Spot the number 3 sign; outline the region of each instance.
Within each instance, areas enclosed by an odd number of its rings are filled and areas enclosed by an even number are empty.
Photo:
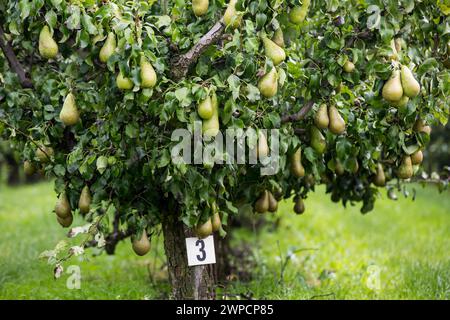
[[[215,251],[214,244],[214,240],[212,235],[206,238],[202,239],[196,238],[186,238],[186,244],[188,260],[188,265],[191,266],[199,265],[212,264],[216,263]]]

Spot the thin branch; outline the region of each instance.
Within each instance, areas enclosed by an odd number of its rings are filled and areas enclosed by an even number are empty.
[[[286,115],[282,116],[281,121],[283,123],[300,121],[300,120],[304,119],[309,112],[312,108],[314,104],[314,102],[310,100],[296,113],[294,114]]]
[[[31,80],[27,77],[26,73],[17,58],[10,44],[6,41],[4,35],[4,31],[0,25],[0,46],[9,64],[12,71],[17,74],[20,83],[23,88],[32,88],[33,86]]]
[[[214,44],[222,38],[223,33],[225,29],[225,26],[222,20],[220,20],[204,35],[201,38],[189,51],[184,54],[177,56],[172,60],[171,67],[172,80],[179,80],[187,75],[190,67],[210,45]]]

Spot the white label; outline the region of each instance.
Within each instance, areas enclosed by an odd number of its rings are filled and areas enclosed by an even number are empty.
[[[202,239],[193,237],[191,238],[186,238],[186,244],[188,260],[188,265],[191,266],[210,264],[215,264],[216,262],[214,243],[214,239],[212,235],[211,235],[206,238]]]

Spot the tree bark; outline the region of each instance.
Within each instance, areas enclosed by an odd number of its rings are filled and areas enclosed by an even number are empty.
[[[186,227],[183,222],[179,221],[177,216],[172,215],[165,218],[162,224],[164,239],[164,246],[167,259],[169,278],[170,283],[172,287],[172,298],[178,300],[210,300],[215,299],[216,276],[214,265],[205,265],[188,267],[187,256],[185,241],[185,237],[193,237],[193,232]]]

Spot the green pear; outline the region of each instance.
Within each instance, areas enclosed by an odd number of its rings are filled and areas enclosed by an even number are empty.
[[[310,134],[311,142],[311,146],[317,153],[322,154],[325,152],[327,144],[326,143],[326,139],[318,128],[312,125]]]
[[[431,127],[427,125],[426,125],[425,121],[421,119],[417,119],[414,125],[413,130],[416,132],[421,133],[425,133],[428,135],[432,134],[431,133]]]
[[[335,173],[340,176],[344,174],[345,173],[345,169],[339,159],[335,159],[334,161]]]
[[[36,172],[36,168],[32,162],[28,160],[25,160],[23,164],[23,168],[25,175],[30,176],[31,176]]]
[[[149,240],[145,229],[144,231],[143,229],[142,234],[140,239],[135,239],[137,238],[132,239],[132,248],[137,255],[139,256],[143,256],[147,254],[150,250],[151,246],[150,240]]]
[[[302,197],[298,197],[295,199],[294,212],[299,215],[300,215],[304,213],[305,209],[304,201],[303,201]]]
[[[321,104],[315,115],[314,120],[315,125],[319,128],[322,129],[328,128],[329,124],[328,108],[326,104]]]
[[[355,66],[353,62],[351,61],[346,61],[343,67],[344,71],[347,73],[351,73],[355,70]]]
[[[420,85],[416,79],[415,79],[413,74],[411,70],[406,66],[401,65],[401,82],[403,89],[405,95],[411,98],[413,98],[417,96],[420,92]]]
[[[91,194],[88,186],[86,185],[82,190],[79,200],[79,202],[78,206],[82,214],[86,214],[90,211],[90,207],[92,200]]]
[[[201,118],[205,120],[211,119],[214,113],[214,109],[213,109],[211,97],[208,96],[208,97],[203,100],[199,103],[197,111],[200,117]]]
[[[41,56],[47,59],[53,59],[57,56],[58,52],[58,46],[56,42],[54,40],[48,26],[44,26],[41,30],[40,32],[39,39],[39,52]]]
[[[274,42],[266,37],[263,37],[263,40],[265,51],[266,56],[273,61],[274,66],[278,65],[286,59],[286,55],[284,49],[279,46]]]
[[[237,0],[230,0],[230,1],[223,17],[223,20],[226,27],[236,28],[239,27],[240,23],[242,19],[242,15],[237,12],[236,7]]]
[[[260,92],[263,96],[267,98],[271,98],[275,96],[278,90],[278,75],[275,67],[273,67],[271,71],[263,76],[259,81],[258,86]]]
[[[294,154],[292,155],[291,162],[291,171],[294,176],[298,178],[304,177],[305,175],[305,170],[302,164],[301,159],[301,152],[302,152],[301,148],[298,148]]]
[[[278,209],[278,202],[270,191],[268,191],[269,207],[268,211],[274,213],[272,212],[276,212]]]
[[[213,233],[213,227],[211,219],[208,219],[204,224],[198,225],[195,231],[195,235],[196,234],[198,238],[203,239],[209,236]]]
[[[58,223],[64,228],[66,228],[70,227],[73,221],[73,216],[71,213],[70,215],[64,218],[62,218],[58,216],[56,216]]]
[[[123,75],[120,71],[116,79],[116,83],[117,87],[121,90],[131,90],[134,86],[134,85],[131,79],[128,78]]]
[[[283,31],[280,26],[275,32],[272,38],[272,41],[281,48],[284,48],[285,46],[285,44]]]
[[[401,179],[408,179],[412,177],[413,175],[413,170],[412,161],[410,156],[404,156],[401,164],[399,168],[398,167],[397,176]]]
[[[411,155],[411,161],[413,165],[420,165],[423,161],[423,152],[420,150],[417,151]]]
[[[400,72],[399,70],[395,70],[392,74],[390,79],[384,84],[382,91],[382,95],[385,100],[391,102],[396,102],[400,101],[403,95],[403,89],[401,81]]]
[[[266,136],[264,134],[262,131],[259,131],[258,138],[258,143],[257,147],[258,159],[262,159],[268,156],[269,154],[269,148]]]
[[[99,56],[100,61],[104,63],[106,63],[111,55],[113,54],[116,48],[116,38],[114,33],[113,32],[109,32],[106,40],[103,46],[100,51]]]
[[[257,213],[264,213],[268,211],[269,211],[270,202],[269,201],[269,195],[267,190],[265,190],[258,200],[255,203],[255,204],[254,208]]]
[[[218,103],[217,96],[214,92],[211,98],[211,102],[213,110],[213,113],[211,118],[206,120],[203,120],[202,127],[202,131],[204,135],[211,137],[215,137],[219,133],[220,127],[219,118]]]
[[[386,182],[385,174],[381,163],[378,163],[377,166],[377,170],[375,175],[373,179],[373,182],[375,186],[381,187],[385,186]]]
[[[41,163],[47,163],[49,162],[51,157],[53,156],[54,152],[53,148],[45,146],[41,146],[38,148],[37,149],[35,154]]]
[[[192,5],[193,11],[194,13],[197,17],[202,16],[207,13],[209,5],[209,0],[192,0]]]
[[[346,126],[344,119],[343,119],[338,110],[335,106],[331,106],[329,109],[329,128],[332,133],[339,135],[345,132]]]
[[[217,205],[214,201],[212,208],[213,212],[213,217],[211,218],[212,222],[212,228],[213,232],[216,232],[220,230],[222,225],[219,211],[218,210]]]
[[[289,18],[292,23],[297,24],[297,25],[302,23],[305,19],[307,14],[308,14],[309,4],[310,6],[310,0],[303,0],[302,6],[297,6],[292,9],[289,14]]]
[[[395,102],[390,102],[390,105],[394,107],[401,108],[406,107],[409,101],[409,97],[405,95],[403,95],[403,96],[399,101]]]
[[[65,192],[63,192],[60,196],[55,206],[55,212],[57,216],[63,219],[64,219],[70,216],[71,214],[71,207],[69,201]]]
[[[60,118],[64,125],[69,126],[75,125],[79,120],[80,118],[78,110],[76,105],[75,96],[71,93],[69,93],[66,97],[63,106],[59,115]]]
[[[144,88],[152,88],[156,85],[157,81],[157,76],[155,71],[151,63],[142,55],[140,59],[140,67],[141,87]]]

